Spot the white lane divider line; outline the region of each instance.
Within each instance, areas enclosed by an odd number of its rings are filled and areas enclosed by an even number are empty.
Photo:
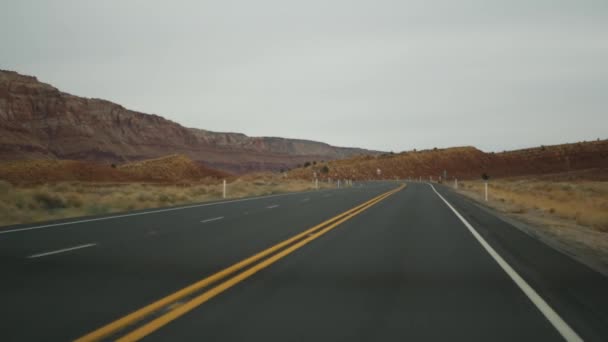
[[[271,205],[266,207],[267,209],[271,209],[279,207],[279,205],[275,204],[273,205]]]
[[[221,217],[217,217],[208,219],[206,219],[199,222],[204,223],[215,221],[224,219],[224,217],[222,216]]]
[[[71,251],[85,248],[92,247],[98,245],[95,243],[88,243],[90,244],[86,244],[68,248],[52,251],[42,253],[31,255],[26,258],[28,258],[32,259],[33,258],[37,258],[52,255]]]
[[[433,190],[446,204],[463,223],[470,232],[482,246],[492,257],[507,274],[541,312],[561,335],[567,341],[584,341],[547,303],[516,271],[500,256],[460,213],[436,190],[432,184],[429,184]]]

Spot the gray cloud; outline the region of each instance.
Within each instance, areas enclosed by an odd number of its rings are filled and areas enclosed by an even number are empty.
[[[188,126],[221,131],[236,131],[248,134],[306,138],[342,145],[394,150],[440,146],[474,145],[488,151],[607,137],[608,51],[608,2],[602,1],[216,1],[165,2],[155,1],[16,1],[3,4],[0,16],[0,67],[36,76],[64,90],[82,96],[106,98],[133,109],[162,115]]]

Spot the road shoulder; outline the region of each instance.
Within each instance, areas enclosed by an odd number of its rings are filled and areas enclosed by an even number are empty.
[[[591,248],[588,243],[585,243],[571,236],[575,232],[564,232],[565,229],[558,229],[548,224],[542,224],[536,220],[527,219],[521,216],[508,213],[483,202],[477,198],[461,191],[456,191],[449,187],[442,187],[468,201],[480,209],[498,218],[537,240],[566,255],[584,264],[597,272],[602,274],[608,278],[608,251],[597,250],[599,248]],[[604,234],[592,231],[585,231],[591,235]],[[575,233],[580,234],[579,230]]]

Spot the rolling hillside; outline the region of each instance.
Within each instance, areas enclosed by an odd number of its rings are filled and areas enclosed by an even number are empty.
[[[417,179],[421,177],[427,181],[431,175],[435,181],[446,172],[448,179],[477,179],[484,173],[492,177],[508,177],[530,175],[539,175],[595,169],[600,169],[599,173],[604,174],[608,168],[608,140],[548,146],[496,153],[487,153],[472,147],[461,147],[442,149],[404,152],[396,154],[385,154],[374,156],[364,156],[330,162],[292,170],[289,176],[301,178],[311,178],[314,172],[322,179],[355,179],[410,178]],[[323,166],[328,166],[325,173]],[[379,168],[381,174],[376,173]]]

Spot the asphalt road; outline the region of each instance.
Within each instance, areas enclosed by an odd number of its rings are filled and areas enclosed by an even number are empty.
[[[125,325],[103,337],[104,341],[127,337],[141,330],[146,341],[231,341],[254,340],[279,341],[395,341],[412,340],[549,341],[570,340],[608,341],[608,279],[576,261],[534,239],[447,188],[411,182],[404,190],[378,197],[398,187],[398,182],[377,182],[351,188],[284,195],[129,214],[125,216],[66,221],[57,224],[8,227],[0,230],[0,257],[3,275],[0,279],[0,341],[65,341],[80,338],[174,292],[186,294]],[[214,274],[332,218],[336,218],[233,272],[210,282]],[[204,279],[211,283],[187,293],[181,290]],[[344,215],[335,217],[363,203],[367,204]]]

